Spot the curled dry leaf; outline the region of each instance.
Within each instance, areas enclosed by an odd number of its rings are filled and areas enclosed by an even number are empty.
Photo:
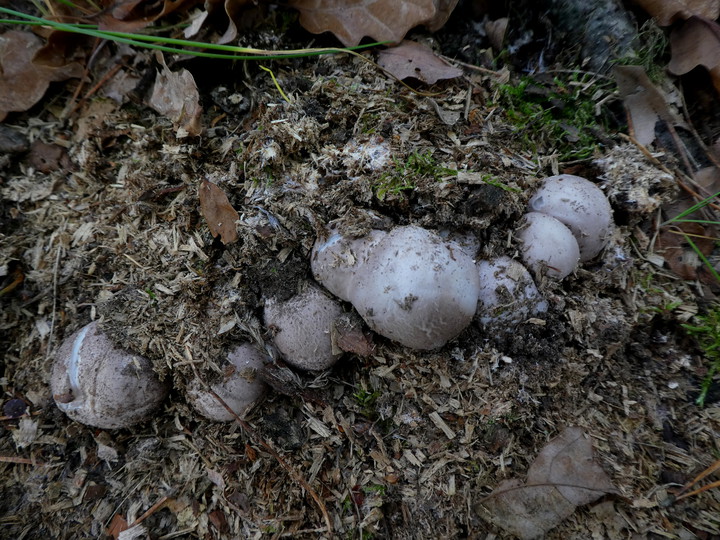
[[[73,63],[57,65],[48,65],[35,62],[35,55],[43,46],[42,40],[33,34],[28,32],[13,30],[0,35],[0,122],[4,119],[8,112],[25,111],[37,103],[43,96],[48,87],[50,82],[81,76],[83,70],[81,64]]]
[[[617,83],[619,92],[627,111],[629,129],[639,143],[646,146],[652,143],[655,139],[655,128],[658,121],[662,120],[672,125],[683,125],[682,121],[672,113],[663,94],[653,85],[643,68],[639,66],[619,66],[614,69],[613,73]]]
[[[525,484],[516,479],[504,481],[478,505],[478,511],[487,520],[522,539],[534,538],[544,534],[559,524],[573,513],[576,507],[593,502],[605,494],[617,492],[609,478],[594,458],[590,439],[580,427],[569,427],[546,445],[530,467]]]
[[[381,51],[378,56],[378,65],[399,79],[403,79],[413,77],[427,84],[433,84],[440,80],[456,78],[463,74],[462,70],[451,65],[440,58],[426,45],[412,41],[405,40],[400,45]]]
[[[410,29],[421,24],[426,26],[432,31],[437,30],[444,24],[457,3],[457,0],[291,0],[289,4],[300,12],[300,24],[312,33],[332,32],[346,47],[358,45],[364,36],[370,37],[376,41],[399,43]]]
[[[157,20],[179,9],[194,3],[194,0],[163,0],[149,3],[145,0],[127,0],[120,2],[106,0],[100,3],[106,7],[98,17],[100,29],[123,32],[132,32],[145,27]]]
[[[204,179],[199,190],[199,196],[201,211],[208,224],[208,227],[213,237],[219,236],[224,245],[237,241],[238,237],[235,223],[239,218],[239,216],[230,203],[226,195],[222,189],[216,185]]]
[[[657,251],[662,255],[671,271],[683,280],[693,280],[700,279],[705,282],[705,269],[704,264],[694,249],[687,240],[688,236],[703,255],[707,258],[713,251],[715,244],[714,238],[715,232],[712,227],[696,223],[678,223],[673,228],[660,230],[655,246]]]
[[[638,4],[649,14],[654,18],[660,26],[668,26],[678,19],[686,19],[692,16],[698,16],[713,20],[720,16],[720,0],[637,0]]]
[[[716,22],[698,17],[691,17],[680,26],[672,31],[670,38],[672,56],[668,67],[670,72],[676,75],[685,74],[700,65],[706,68],[709,72],[716,90],[720,93],[720,26]]]
[[[496,20],[485,22],[485,28],[489,40],[492,46],[497,52],[502,50],[509,21],[510,18],[504,17]]]
[[[331,329],[332,350],[333,354],[339,354],[342,352],[348,352],[356,354],[360,356],[367,357],[374,353],[375,349],[371,333],[364,331],[362,321],[356,313],[345,313],[335,320]]]
[[[240,29],[247,26],[247,20],[252,20],[252,16],[247,17],[248,13],[253,7],[257,7],[257,3],[250,0],[224,0],[223,4],[225,13],[228,17],[229,23],[228,27],[224,34],[219,38],[218,43],[223,44],[233,42],[237,36]],[[216,2],[217,0],[212,0]]]
[[[202,109],[199,102],[199,93],[193,77],[189,71],[182,69],[178,72],[172,72],[161,59],[162,71],[158,71],[153,91],[148,104],[159,113],[169,117],[177,131],[177,137],[196,136],[202,132],[201,119]]]

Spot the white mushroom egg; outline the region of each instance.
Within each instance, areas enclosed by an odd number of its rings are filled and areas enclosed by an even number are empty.
[[[377,333],[411,348],[427,350],[437,348],[454,338],[471,322],[477,307],[479,288],[479,278],[473,259],[456,243],[443,240],[438,234],[416,226],[397,227],[386,234],[372,234],[355,253],[352,271],[341,262],[334,268],[344,280],[342,291],[368,325]],[[319,270],[315,264],[313,270],[316,278],[323,284],[336,285],[336,275],[326,265]]]
[[[565,174],[544,178],[542,185],[528,203],[531,211],[544,213],[558,219],[570,229],[575,237],[580,251],[580,262],[590,261],[602,250],[611,234],[613,223],[611,206],[602,190],[587,179],[572,175]]]
[[[249,411],[263,396],[266,390],[266,385],[259,377],[258,373],[270,359],[267,355],[261,352],[248,342],[232,349],[227,358],[229,364],[229,368],[224,377],[209,387],[242,419]],[[203,416],[211,420],[221,422],[229,422],[235,418],[199,380],[192,380],[187,387],[187,394],[188,402]]]
[[[523,221],[517,235],[521,245],[521,252],[524,262],[538,275],[546,274],[547,276],[561,280],[574,271],[578,264],[580,255],[577,241],[568,227],[553,217],[543,213],[535,212],[530,212],[523,217]]]
[[[534,316],[547,311],[548,305],[539,292],[528,270],[520,263],[506,256],[502,256],[491,260],[479,261],[477,265],[480,282],[480,290],[477,316],[482,326],[495,329],[507,329],[509,325],[516,325]]]
[[[333,354],[332,339],[332,329],[336,319],[343,314],[343,308],[339,303],[314,286],[309,286],[305,291],[285,301],[270,299],[266,301],[264,315],[265,325],[274,332],[274,344],[287,362],[295,367],[306,370],[323,370],[333,365],[339,358],[341,354]]]
[[[158,409],[168,393],[168,386],[159,381],[148,359],[117,347],[102,331],[97,323],[93,321],[66,339],[58,350],[55,358],[51,380],[51,389],[58,408],[74,420],[87,425],[104,429],[124,428],[146,419]]]

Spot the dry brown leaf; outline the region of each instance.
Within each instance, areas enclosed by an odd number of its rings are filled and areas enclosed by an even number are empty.
[[[458,0],[435,0],[436,9],[436,13],[434,17],[428,21],[421,23],[431,32],[435,32],[444,26],[458,3]]]
[[[654,18],[660,26],[668,26],[678,19],[686,19],[692,16],[699,16],[714,20],[720,16],[720,0],[637,0],[638,4],[650,15]]]
[[[219,532],[223,534],[227,534],[230,530],[227,520],[223,511],[219,509],[216,509],[208,514],[208,518],[210,522]]]
[[[457,0],[290,0],[290,5],[300,12],[300,24],[312,33],[332,32],[346,47],[358,45],[364,36],[370,37],[376,41],[383,42],[399,43],[410,29],[424,23],[432,30],[437,29],[444,24],[457,3]]]
[[[495,50],[499,51],[503,49],[503,45],[509,21],[510,18],[504,17],[493,21],[488,21],[485,23],[485,27],[490,43]]]
[[[692,16],[679,27],[674,29],[671,33],[670,39],[672,56],[668,67],[670,72],[676,75],[685,74],[699,65],[703,66],[708,69],[716,90],[720,93],[720,25],[713,21]]]
[[[49,144],[39,139],[32,142],[27,160],[28,164],[41,173],[47,174],[53,171],[61,170],[66,171],[71,170],[72,164],[65,148],[56,144]]]
[[[145,27],[157,20],[183,7],[197,2],[193,0],[166,0],[151,2],[144,0],[125,0],[121,2],[114,0],[105,0],[100,4],[105,8],[98,17],[99,29],[123,32],[132,32]]]
[[[106,531],[107,535],[111,536],[114,540],[118,540],[121,533],[129,528],[129,525],[122,515],[118,514],[115,514],[112,519],[111,522]]]
[[[37,103],[43,96],[48,87],[50,82],[81,76],[83,71],[82,66],[76,63],[69,63],[57,65],[45,65],[34,61],[35,54],[43,48],[43,42],[38,37],[28,32],[13,30],[0,35],[0,122],[4,119],[8,112],[25,111]]]
[[[695,280],[700,278],[704,263],[687,241],[683,233],[687,234],[695,245],[705,257],[709,256],[715,246],[714,231],[708,229],[701,224],[695,223],[679,223],[671,230],[665,229],[661,231],[657,238],[656,249],[662,255],[671,271],[683,280]]]
[[[184,68],[177,72],[171,72],[160,56],[161,63],[163,67],[162,71],[158,71],[153,91],[148,104],[156,111],[168,117],[172,122],[177,131],[177,137],[196,136],[202,132],[201,119],[202,109],[199,102],[199,93],[192,74]]]
[[[546,445],[530,467],[525,485],[517,479],[504,481],[481,503],[485,510],[481,515],[501,528],[523,539],[535,538],[551,530],[574,512],[576,507],[590,503],[607,493],[616,491],[609,478],[600,466],[594,460],[591,441],[582,429],[577,427],[570,427]]]
[[[343,352],[348,352],[356,354],[360,356],[367,357],[374,353],[375,347],[371,333],[363,331],[363,323],[356,314],[347,313],[337,318],[334,322],[331,329],[331,334],[332,350],[333,354],[339,354]]]
[[[413,41],[404,40],[400,45],[381,51],[378,56],[378,65],[399,79],[403,79],[413,77],[427,84],[433,84],[440,80],[455,78],[463,74],[462,70],[451,65],[440,58],[427,46]]]
[[[647,146],[655,140],[655,128],[658,121],[662,120],[671,125],[683,125],[682,121],[676,117],[668,107],[665,97],[653,84],[642,67],[638,66],[618,66],[612,71],[617,83],[619,93],[624,103],[627,113],[629,130],[640,144]]]
[[[238,237],[235,223],[239,219],[239,215],[232,206],[223,190],[216,185],[204,179],[198,192],[199,196],[201,211],[208,224],[208,227],[213,237],[219,236],[224,245],[237,241]]]

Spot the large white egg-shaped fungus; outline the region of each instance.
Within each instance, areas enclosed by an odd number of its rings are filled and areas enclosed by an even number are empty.
[[[491,260],[479,261],[477,265],[480,281],[480,290],[477,314],[480,324],[487,328],[497,329],[506,328],[510,325],[514,326],[534,316],[547,311],[547,302],[539,292],[528,270],[520,263],[506,256],[502,256]]]
[[[324,285],[328,284],[343,294],[343,298],[350,301],[367,324],[377,333],[411,348],[426,350],[437,348],[459,335],[471,322],[477,307],[479,288],[479,277],[473,259],[456,243],[444,240],[438,234],[416,226],[397,227],[386,233],[374,233],[364,240],[356,240],[345,245],[355,249],[352,258],[334,257],[335,267],[328,263],[318,264],[324,244],[320,240],[314,251],[312,267],[316,279]],[[341,277],[339,287],[334,272]]]
[[[531,211],[544,213],[553,217],[565,224],[572,232],[575,237],[579,247],[581,262],[589,261],[597,255],[605,245],[612,231],[612,210],[607,198],[601,189],[587,179],[575,175],[562,174],[544,179],[542,185],[528,203]]]
[[[517,235],[521,245],[521,251],[522,257],[526,264],[538,275],[546,274],[547,276],[561,280],[574,271],[578,264],[580,255],[577,241],[569,228],[555,218],[546,214],[537,212],[530,212],[523,217],[523,221]]]

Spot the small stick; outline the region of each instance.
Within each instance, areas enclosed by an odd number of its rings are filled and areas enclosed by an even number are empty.
[[[10,456],[0,456],[0,462],[10,463],[31,465],[36,466],[40,466],[45,464],[32,459]]]
[[[143,514],[127,527],[131,528],[139,524],[161,508],[165,505],[168,499],[167,495],[163,497],[151,507]]]
[[[302,476],[298,473],[286,462],[282,458],[273,448],[260,437],[248,423],[240,418],[227,404],[219,395],[210,388],[207,389],[219,403],[234,417],[237,422],[255,442],[261,446],[273,456],[277,461],[290,475],[299,484],[307,491],[317,504],[325,520],[328,534],[332,535],[333,530],[329,515],[325,505],[319,496]]]
[[[91,97],[110,79],[119,71],[123,64],[117,64],[109,70],[95,86],[93,86],[83,98],[76,102],[75,106],[70,111],[67,115],[67,117],[73,116],[78,109]]]

